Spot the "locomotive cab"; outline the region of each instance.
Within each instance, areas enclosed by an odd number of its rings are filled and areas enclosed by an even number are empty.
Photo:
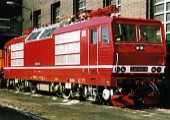
[[[120,91],[118,94],[124,94],[128,95],[133,96],[135,100],[134,102],[141,102],[145,104],[154,104],[158,102],[157,95],[159,94],[159,90],[157,84],[163,79],[165,66],[166,54],[166,45],[164,39],[165,39],[163,26],[160,21],[144,20],[140,19],[139,21],[134,21],[134,19],[118,18],[114,20],[113,21],[112,27],[113,31],[114,50],[115,50],[114,57],[115,55],[114,59],[113,78],[112,76],[113,81],[116,81],[117,90]],[[139,91],[138,89],[140,89],[140,93]]]
[[[117,66],[126,66],[126,71],[123,72],[127,73],[133,72],[140,73],[156,73],[154,72],[164,73],[165,59],[166,54],[165,49],[165,42],[163,41],[164,37],[162,33],[164,32],[159,21],[151,22],[144,20],[143,22],[142,20],[136,23],[132,19],[123,23],[122,20],[116,20],[113,24],[113,29],[114,33],[113,33],[115,48],[116,57],[115,60]],[[156,71],[151,67],[156,67],[154,66],[160,67],[161,70]],[[140,66],[138,65],[146,66],[146,70],[145,68],[133,68],[136,66]]]

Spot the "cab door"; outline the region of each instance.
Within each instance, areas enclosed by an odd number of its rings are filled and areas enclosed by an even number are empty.
[[[99,37],[97,36],[99,36],[98,32],[99,34],[98,30],[99,31],[97,27],[95,27],[89,30],[89,73],[93,74],[97,74],[98,72],[98,45]]]

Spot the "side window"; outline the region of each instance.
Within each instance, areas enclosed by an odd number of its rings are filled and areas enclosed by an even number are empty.
[[[102,43],[109,43],[108,28],[109,27],[105,26],[103,27],[102,28]]]
[[[91,29],[91,44],[97,44],[97,29],[93,29],[92,31]]]
[[[32,41],[37,39],[37,38],[41,32],[42,31],[37,31],[39,32],[33,32],[28,36],[27,41]]]
[[[47,38],[51,37],[52,34],[56,28],[49,28],[51,29],[46,29],[42,34],[40,37],[40,39]]]

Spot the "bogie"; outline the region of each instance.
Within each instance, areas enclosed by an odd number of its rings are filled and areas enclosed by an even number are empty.
[[[29,87],[32,94],[35,94],[37,91],[37,83],[35,82],[29,82]]]

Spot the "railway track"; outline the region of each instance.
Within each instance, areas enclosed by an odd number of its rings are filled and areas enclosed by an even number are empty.
[[[32,94],[29,92],[17,92],[12,90],[4,89],[0,91],[0,106],[5,105],[5,107],[14,108],[20,111],[24,114],[36,116],[38,120],[38,118],[42,118],[52,120],[66,120],[70,119],[79,120],[87,120],[85,119],[97,120],[101,119],[101,120],[105,119],[110,120],[116,119],[137,120],[135,119],[141,120],[145,119],[156,120],[169,120],[170,118],[170,108],[169,110],[167,105],[166,107],[168,108],[154,107],[148,107],[136,108],[138,107],[129,108],[115,107],[103,105],[97,105],[93,104],[89,101],[81,102],[77,100],[68,99],[64,99],[56,97],[53,96],[53,94],[46,92],[41,92],[36,94]]]

